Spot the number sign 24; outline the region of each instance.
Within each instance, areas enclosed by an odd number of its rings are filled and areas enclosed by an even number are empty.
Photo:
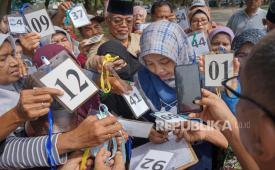
[[[140,162],[135,170],[165,170],[165,169],[172,158],[174,154],[174,153],[164,151],[154,150],[149,150],[149,151]]]
[[[205,58],[205,86],[214,87],[222,86],[221,82],[224,80],[229,78],[233,76],[233,54],[216,54],[214,55],[206,55]]]

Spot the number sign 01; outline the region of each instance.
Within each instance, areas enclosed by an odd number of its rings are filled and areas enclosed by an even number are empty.
[[[56,32],[55,31],[50,19],[46,10],[44,9],[42,9],[40,10],[28,13],[24,15],[27,22],[31,30],[31,31],[39,33],[41,37],[44,37],[52,34]]]
[[[172,158],[174,154],[174,153],[164,151],[154,150],[149,150],[149,151],[140,162],[135,170],[165,170],[165,169]]]
[[[224,80],[229,78],[233,76],[233,54],[218,54],[214,55],[206,55],[205,60],[205,86],[207,86],[211,87],[211,86],[215,87],[222,86],[221,83]]]

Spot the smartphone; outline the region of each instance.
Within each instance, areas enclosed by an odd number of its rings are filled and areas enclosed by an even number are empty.
[[[184,65],[176,66],[175,71],[175,76],[176,86],[178,105],[178,113],[181,114],[192,112],[193,113],[198,113],[202,111],[202,106],[195,104],[194,105],[194,100],[203,98],[202,97],[201,90],[201,82],[200,77],[199,66],[196,64],[191,64],[187,65]]]

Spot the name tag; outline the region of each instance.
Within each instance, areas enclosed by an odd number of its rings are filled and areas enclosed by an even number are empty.
[[[8,16],[8,19],[9,29],[11,33],[19,34],[23,34],[27,32],[24,22],[23,17],[19,16]]]
[[[135,169],[136,170],[165,170],[168,164],[173,157],[174,153],[164,151],[154,150],[149,150],[149,151],[144,157]]]
[[[24,16],[27,22],[27,23],[30,28],[32,32],[37,32],[42,37],[44,37],[55,33],[55,31],[51,21],[47,12],[45,9],[41,9],[41,10],[36,11],[25,14]]]
[[[138,90],[136,86],[132,86],[133,90],[129,93],[131,94],[123,94],[123,96],[127,102],[131,109],[135,117],[138,118],[144,114],[144,113],[150,109],[149,107]]]
[[[221,82],[233,76],[233,54],[215,54],[213,55],[206,55],[205,58],[205,86],[216,87],[222,86]]]
[[[204,32],[196,32],[189,34],[189,35],[188,39],[193,48],[195,52],[195,55],[198,56],[205,55],[209,53],[209,49],[208,42],[205,36]]]
[[[74,7],[69,14],[70,17],[72,21],[74,26],[77,28],[87,25],[91,23],[87,15],[86,11],[82,5],[77,5],[79,6]]]

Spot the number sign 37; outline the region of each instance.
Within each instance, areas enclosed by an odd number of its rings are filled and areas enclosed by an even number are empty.
[[[154,150],[150,150],[144,157],[140,162],[135,170],[165,170],[165,169],[172,158],[174,154],[174,153],[164,151]]]
[[[52,34],[56,32],[55,31],[50,19],[46,10],[45,9],[41,9],[41,10],[36,11],[29,13],[28,13],[24,15],[27,22],[32,32],[33,31],[39,33],[41,37],[44,37]]]
[[[224,80],[229,78],[233,76],[233,54],[216,54],[214,55],[206,55],[205,58],[205,86],[214,87],[222,86],[221,82]]]

